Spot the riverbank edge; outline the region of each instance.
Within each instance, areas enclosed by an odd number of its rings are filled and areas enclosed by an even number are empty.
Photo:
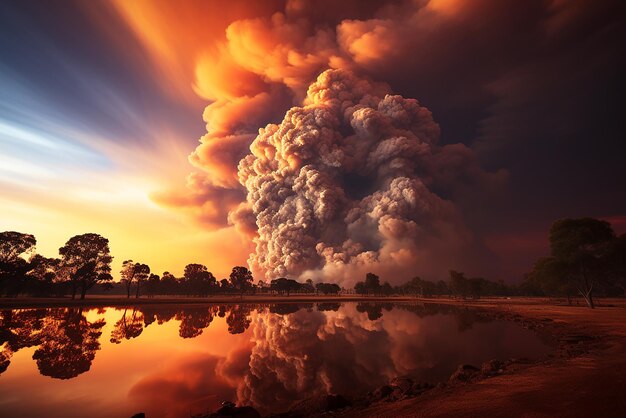
[[[205,297],[149,297],[131,298],[104,295],[95,295],[82,299],[72,299],[68,297],[54,298],[44,297],[40,298],[34,297],[0,298],[0,309],[39,308],[70,307],[129,307],[141,305],[199,305],[222,304],[267,303],[354,302],[418,302],[440,304],[454,304],[462,306],[481,306],[482,303],[498,301],[502,302],[527,303],[533,304],[546,302],[548,298],[517,297],[512,299],[504,297],[490,297],[477,300],[463,300],[446,297],[436,298],[428,298],[412,296],[384,296],[350,295],[329,296],[319,295],[246,295],[242,298],[238,295],[217,295]]]
[[[485,400],[479,411],[467,403],[463,405],[463,397],[472,392],[481,392],[480,386],[495,378],[506,379],[499,383],[500,394],[506,398],[507,389],[513,389],[514,380],[532,368],[534,374],[552,369],[569,368],[571,363],[586,362],[590,359],[600,362],[607,361],[620,364],[615,370],[626,373],[626,299],[604,299],[600,307],[593,310],[581,305],[571,306],[543,302],[539,298],[509,299],[502,298],[473,301],[448,299],[419,299],[424,302],[451,305],[475,310],[481,316],[495,320],[512,321],[539,334],[552,346],[554,351],[546,357],[530,360],[525,358],[513,359],[500,359],[506,366],[501,372],[489,375],[478,372],[465,381],[454,378],[457,370],[448,381],[437,384],[431,389],[415,396],[409,396],[398,399],[378,399],[365,406],[352,406],[333,411],[329,411],[309,416],[358,417],[410,417],[477,416],[557,416],[552,413],[537,413],[537,405],[532,405],[534,411],[519,409],[514,395],[505,409],[489,408],[489,399]],[[605,313],[610,310],[615,314],[616,327],[600,321],[603,326],[597,326],[590,322],[577,322],[566,314],[573,312],[592,319],[597,312]],[[586,416],[591,411],[599,412],[596,406],[586,403],[581,399],[578,410],[560,412],[559,416]],[[626,416],[626,399],[622,398],[620,402],[608,407],[611,413],[597,416]],[[616,399],[620,397],[620,388],[625,388],[626,379],[621,379],[621,384],[615,385]],[[559,402],[546,393],[543,399],[558,405]],[[283,418],[290,417],[289,413],[273,415]],[[445,406],[460,403],[461,407],[444,408]],[[474,365],[479,371],[482,365]],[[564,382],[569,377],[563,376]]]

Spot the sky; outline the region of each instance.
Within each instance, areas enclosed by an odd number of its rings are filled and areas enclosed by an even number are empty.
[[[7,0],[0,7],[0,228],[35,234],[39,253],[52,257],[72,235],[93,231],[109,238],[116,272],[125,258],[145,262],[157,273],[167,270],[179,275],[188,262],[204,263],[219,277],[225,277],[233,265],[249,263],[257,277],[279,274],[309,274],[313,277],[356,275],[373,265],[397,282],[419,273],[435,279],[451,268],[516,283],[547,250],[547,229],[556,218],[590,216],[610,220],[617,232],[626,232],[624,97],[626,5],[616,0],[479,0],[315,1],[63,1]],[[382,171],[398,170],[398,161],[377,166],[376,176],[331,168],[322,145],[300,150],[303,127],[317,133],[320,112],[333,106],[334,79],[344,84],[338,98],[349,94],[352,105],[382,114],[394,126],[380,138],[392,139],[409,130],[430,147],[408,175],[418,200],[429,207],[416,214],[414,205],[392,219],[403,222],[403,233],[383,226],[386,212],[377,219],[376,239],[354,232],[359,223],[340,224],[341,236],[327,237],[336,224],[318,213],[293,236],[293,220],[302,218],[299,191],[292,188],[306,149],[318,157],[315,167],[335,188],[340,187],[334,219],[358,206],[363,223],[394,195]],[[416,98],[420,106],[420,125],[400,126],[403,117],[384,111],[381,99],[387,94],[401,95],[405,109]],[[333,138],[348,137],[344,127],[351,124],[358,137],[358,113],[340,113]],[[290,204],[268,186],[287,186],[295,197]],[[369,200],[360,194],[372,183],[380,193]],[[258,135],[268,123],[276,124],[279,134]],[[284,143],[288,129],[296,130],[291,144]],[[306,237],[313,254],[298,246]],[[273,164],[284,156],[281,175]],[[388,267],[392,262],[404,267],[398,271]],[[238,164],[244,156],[252,169]],[[350,153],[350,145],[336,152]],[[360,249],[345,249],[356,242]]]

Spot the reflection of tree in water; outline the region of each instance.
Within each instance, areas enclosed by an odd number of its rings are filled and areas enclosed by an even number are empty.
[[[362,302],[357,304],[356,308],[358,312],[363,313],[367,313],[368,319],[372,321],[379,319],[383,316],[383,308],[387,311],[391,311],[394,305],[391,303],[364,303]]]
[[[242,305],[236,305],[232,306],[226,318],[226,321],[228,325],[228,332],[231,334],[238,334],[242,333],[247,330],[251,323],[250,314],[252,309],[250,306]]]
[[[140,310],[143,314],[144,318],[144,323],[146,327],[152,323],[156,321],[159,325],[167,322],[176,317],[180,309],[175,306],[152,306],[148,305],[140,308]]]
[[[319,302],[321,303],[317,303],[317,310],[321,312],[327,311],[331,311],[335,312],[338,311],[341,306],[341,303],[337,302],[323,302],[325,303]]]
[[[46,311],[42,309],[36,310],[5,310],[0,313],[0,375],[8,368],[12,354],[22,348],[38,345],[40,340],[40,335],[43,325],[43,319],[46,315]]]
[[[306,309],[307,311],[311,311],[313,307],[313,303],[284,303],[282,304],[276,304],[270,305],[269,310],[270,313],[275,313],[281,315],[286,315],[297,312],[301,309]]]
[[[192,308],[185,308],[176,315],[176,319],[181,321],[179,332],[180,337],[185,338],[194,338],[202,334],[203,330],[208,327],[213,320],[216,307],[194,307]]]
[[[130,313],[128,309],[124,309],[122,316],[115,324],[111,334],[110,342],[118,344],[124,339],[130,340],[130,339],[138,337],[143,331],[143,326],[144,318],[143,313],[135,308],[134,307]]]
[[[96,353],[100,348],[98,340],[102,332],[102,328],[105,324],[103,319],[93,322],[89,322],[84,315],[82,309],[74,308],[66,308],[64,309],[52,309],[47,312],[41,335],[41,344],[32,357],[37,363],[39,370],[42,375],[60,379],[69,379],[77,376],[89,370]]]

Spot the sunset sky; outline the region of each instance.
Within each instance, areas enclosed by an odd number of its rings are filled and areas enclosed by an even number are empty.
[[[326,107],[325,97],[307,96],[307,89],[325,69],[347,71],[359,80],[369,80],[371,91],[416,99],[430,111],[440,130],[439,146],[449,150],[436,157],[438,179],[427,185],[438,201],[453,202],[455,217],[436,217],[435,222],[449,222],[480,255],[478,265],[463,258],[442,259],[439,270],[462,269],[474,274],[516,282],[547,249],[547,227],[558,217],[594,216],[610,220],[617,232],[626,232],[626,143],[624,135],[626,4],[618,0],[518,0],[278,1],[39,1],[9,0],[0,4],[0,228],[35,234],[39,253],[52,257],[72,235],[93,231],[110,239],[116,277],[123,259],[147,262],[154,272],[181,273],[186,263],[203,262],[221,279],[235,264],[245,264],[254,246],[241,218],[250,214],[239,206],[247,199],[236,164],[255,147],[270,151],[254,137],[269,123],[279,123],[292,106]],[[447,235],[436,242],[454,246]],[[260,150],[255,164],[263,164]]]

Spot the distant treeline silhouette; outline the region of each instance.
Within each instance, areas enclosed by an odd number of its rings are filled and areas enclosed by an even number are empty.
[[[0,233],[0,296],[15,297],[19,295],[84,297],[90,291],[134,296],[179,295],[204,297],[217,294],[276,294],[289,296],[294,293],[333,295],[344,293],[379,296],[400,295],[429,296],[449,296],[475,299],[484,296],[510,296],[517,295],[566,297],[569,303],[576,294],[582,296],[589,307],[594,308],[594,295],[623,296],[626,285],[626,234],[617,236],[608,222],[591,218],[557,220],[552,226],[549,235],[551,255],[539,259],[520,285],[514,285],[478,277],[466,277],[463,272],[451,270],[448,280],[431,281],[415,277],[401,285],[393,286],[387,282],[382,283],[375,273],[367,273],[364,281],[355,283],[354,289],[345,289],[334,283],[315,283],[309,279],[304,282],[282,277],[266,282],[261,280],[255,285],[249,268],[240,266],[233,267],[229,277],[219,280],[202,264],[187,264],[182,277],[177,277],[166,271],[160,276],[153,273],[148,265],[130,260],[123,261],[119,282],[114,282],[111,273],[111,256],[107,239],[97,234],[89,233],[71,237],[59,251],[60,258],[48,258],[35,253],[36,240],[33,235],[10,231]]]

